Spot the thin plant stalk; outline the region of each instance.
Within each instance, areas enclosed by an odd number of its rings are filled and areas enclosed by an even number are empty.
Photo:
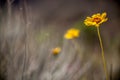
[[[79,44],[75,41],[75,39],[72,40],[73,43],[77,48],[78,53],[81,53],[80,49],[81,49]],[[80,58],[82,61],[83,55],[83,54],[80,54]]]
[[[106,76],[106,80],[109,80],[107,67],[105,57],[103,46],[103,45],[100,33],[99,27],[97,27],[97,31],[99,40],[102,53],[101,52],[103,64],[104,70]]]

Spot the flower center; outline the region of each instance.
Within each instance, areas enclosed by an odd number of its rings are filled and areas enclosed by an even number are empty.
[[[94,22],[98,23],[102,21],[101,20],[100,18],[94,18],[93,21]]]

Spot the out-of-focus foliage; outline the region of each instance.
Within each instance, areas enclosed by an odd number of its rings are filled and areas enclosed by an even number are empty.
[[[106,11],[108,14],[109,20],[104,24],[100,27],[101,31],[101,35],[103,40],[108,67],[109,69],[112,63],[112,69],[113,79],[118,74],[116,74],[120,67],[119,62],[120,56],[120,49],[119,18],[118,9],[116,5],[113,0],[108,1],[102,0],[92,0],[94,1],[86,0],[33,0],[26,0],[26,7],[23,0],[9,0],[14,2],[11,5],[11,18],[8,14],[8,8],[6,2],[0,9],[1,13],[0,32],[0,56],[4,54],[2,61],[0,61],[0,64],[5,62],[5,67],[2,67],[1,75],[4,75],[4,71],[6,80],[21,80],[22,78],[25,80],[85,80],[83,79],[90,80],[105,80],[104,72],[103,72],[99,45],[95,27],[86,27],[84,24],[84,19],[88,16],[94,13],[102,12]],[[80,30],[80,37],[72,40],[68,40],[64,39],[64,35],[68,29],[72,27]],[[52,54],[51,50],[57,46],[61,46],[61,52],[56,57]]]

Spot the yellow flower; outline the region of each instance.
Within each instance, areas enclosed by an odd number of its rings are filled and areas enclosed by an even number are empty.
[[[98,13],[91,16],[93,17],[87,17],[84,21],[85,25],[88,26],[92,26],[99,27],[101,23],[105,22],[109,19],[107,17],[106,19],[106,14],[107,16],[106,12],[102,13],[103,14]]]
[[[60,53],[61,49],[60,47],[57,47],[52,50],[52,54],[56,55]]]
[[[80,30],[78,29],[72,28],[68,30],[64,36],[64,38],[69,39],[71,39],[79,37]]]

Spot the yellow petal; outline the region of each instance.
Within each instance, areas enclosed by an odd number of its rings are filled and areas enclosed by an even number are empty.
[[[68,39],[72,39],[74,37],[72,35],[67,33],[67,34],[64,35],[64,38]]]
[[[94,14],[92,17],[92,18],[97,17],[101,16],[100,15],[100,13],[96,13],[98,14]]]
[[[102,24],[104,22],[105,22],[109,19],[107,18],[106,17],[107,13],[105,12],[101,14],[99,13],[92,15],[92,17],[88,17],[84,20],[84,24],[87,26],[94,26],[99,27],[101,23]]]
[[[55,55],[60,53],[61,49],[60,47],[57,47],[53,49],[52,51],[53,55],[54,53]]]
[[[72,28],[68,30],[64,36],[64,38],[68,39],[72,39],[78,37],[79,37],[79,33],[80,31],[78,29]]]
[[[107,13],[105,12],[103,13],[102,13],[101,17],[104,18],[106,17]]]

